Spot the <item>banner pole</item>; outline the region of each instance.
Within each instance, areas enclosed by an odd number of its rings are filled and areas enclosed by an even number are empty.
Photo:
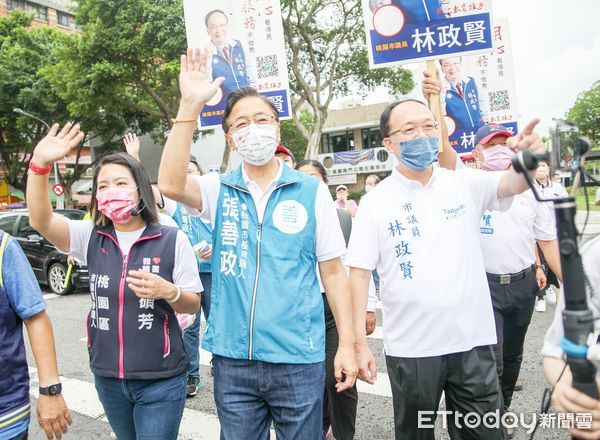
[[[442,138],[443,134],[441,128],[443,115],[441,109],[441,102],[440,95],[429,95],[429,107],[433,114],[436,121],[440,124],[439,137],[439,147],[441,153],[444,148],[444,141]],[[427,60],[427,71],[431,74],[432,78],[438,78],[438,73],[435,60]]]

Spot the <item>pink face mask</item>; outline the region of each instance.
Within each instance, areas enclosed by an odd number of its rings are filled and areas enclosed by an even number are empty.
[[[509,148],[505,146],[501,145],[497,145],[483,150],[484,161],[483,166],[488,169],[492,171],[503,171],[508,169],[511,164],[511,160],[513,155],[513,151]]]
[[[112,222],[120,224],[125,223],[130,219],[132,214],[131,211],[137,206],[138,202],[135,201],[135,196],[137,189],[123,188],[110,188],[97,193],[96,198],[98,202],[98,210],[112,221]]]

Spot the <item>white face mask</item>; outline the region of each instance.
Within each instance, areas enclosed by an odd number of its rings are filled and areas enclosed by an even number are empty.
[[[276,132],[277,126],[273,124],[259,124],[251,123],[246,127],[235,131],[231,136],[239,154],[246,163],[256,166],[260,166],[265,164],[274,156],[277,145]]]
[[[370,185],[365,185],[365,191],[368,192],[374,188],[374,186]]]

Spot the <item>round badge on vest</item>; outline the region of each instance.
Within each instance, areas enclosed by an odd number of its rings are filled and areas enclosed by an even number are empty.
[[[308,215],[305,207],[297,201],[293,200],[287,200],[279,203],[276,207],[273,213],[273,222],[276,228],[287,234],[295,234],[300,232],[305,228],[308,221]]]

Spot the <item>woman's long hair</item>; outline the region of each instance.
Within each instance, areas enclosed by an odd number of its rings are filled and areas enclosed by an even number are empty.
[[[98,209],[98,203],[96,198],[99,172],[104,165],[111,164],[115,164],[123,166],[129,169],[136,183],[140,199],[136,208],[141,218],[149,225],[154,225],[159,223],[159,218],[155,206],[155,201],[149,176],[141,163],[128,154],[124,153],[116,153],[105,156],[96,167],[93,178],[93,184],[90,205],[90,213],[95,224],[103,226],[111,224],[111,220],[102,214]]]

